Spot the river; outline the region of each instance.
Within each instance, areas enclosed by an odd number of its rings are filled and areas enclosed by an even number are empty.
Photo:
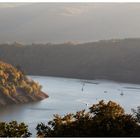
[[[132,108],[135,108],[140,105],[140,85],[134,84],[121,83],[107,80],[85,80],[75,79],[65,78],[38,76],[28,76],[35,81],[39,82],[42,86],[42,90],[50,96],[46,99],[39,102],[36,102],[23,105],[18,105],[8,106],[0,110],[0,121],[7,121],[16,120],[19,122],[24,122],[29,125],[29,129],[33,134],[34,137],[35,135],[35,128],[38,122],[46,122],[52,119],[53,118],[53,114],[58,114],[63,115],[70,112],[75,112],[80,110],[85,109],[87,110],[91,105],[96,103],[101,100],[109,101],[110,100],[114,101],[118,103],[124,108],[127,113],[130,113]]]

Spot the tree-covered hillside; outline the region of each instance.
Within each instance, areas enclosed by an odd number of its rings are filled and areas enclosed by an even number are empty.
[[[23,103],[27,102],[40,100],[45,98],[48,97],[46,94],[41,91],[41,86],[37,83],[33,81],[28,78],[19,70],[15,68],[11,65],[0,61],[0,106],[6,105],[9,104],[14,104]]]
[[[24,70],[26,74],[36,75],[55,76],[88,79],[107,79],[120,81],[125,82],[140,83],[140,76],[138,76],[140,71],[140,39],[125,39],[119,40],[108,40],[79,44],[68,43],[60,44],[40,44],[24,45],[16,43],[12,44],[0,44],[0,59],[1,59],[15,66],[19,65]]]

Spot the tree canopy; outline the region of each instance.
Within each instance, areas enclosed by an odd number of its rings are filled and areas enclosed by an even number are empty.
[[[134,114],[126,114],[123,108],[118,104],[114,102],[110,101],[106,103],[103,101],[98,102],[100,103],[94,104],[89,108],[89,111],[82,110],[75,113],[70,113],[63,116],[58,115],[58,114],[54,115],[54,118],[46,124],[44,123],[39,123],[36,128],[37,132],[36,136],[39,137],[140,137],[140,131],[139,116],[138,118],[139,113],[138,110],[135,110]],[[25,123],[18,123],[15,121],[13,121],[8,123],[4,122],[0,122],[0,137],[30,137],[31,133],[29,132],[28,127]]]
[[[95,104],[91,107],[90,107],[88,113],[84,110],[77,112],[74,114],[68,114],[62,117],[58,115],[54,115],[54,119],[51,121],[46,125],[43,123],[38,124],[36,128],[37,130],[37,136],[40,137],[127,137],[140,136],[140,127],[135,118],[131,115],[125,113],[123,108],[118,104],[114,102],[110,101],[107,103],[103,102],[105,101],[100,101],[99,103]]]
[[[24,124],[26,123],[17,123],[17,121],[12,121],[8,123],[4,122],[0,122],[0,137],[30,137],[31,135],[31,134],[28,129],[28,126]]]

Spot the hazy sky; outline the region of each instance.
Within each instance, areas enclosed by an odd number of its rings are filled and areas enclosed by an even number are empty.
[[[140,37],[140,4],[129,4],[125,3],[119,4],[120,3],[115,4],[103,3],[89,3],[85,4],[79,3],[47,3],[41,4],[23,3],[17,4],[6,3],[2,4],[1,2],[0,7],[0,43],[4,43],[8,42],[10,43],[15,41],[20,42],[25,44],[34,43],[46,43],[50,42],[54,43],[58,43],[70,41],[85,42],[106,39],[117,38]]]

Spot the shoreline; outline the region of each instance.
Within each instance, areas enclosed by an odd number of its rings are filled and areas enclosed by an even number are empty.
[[[96,79],[88,78],[82,78],[78,77],[66,76],[62,76],[48,75],[34,75],[36,74],[33,75],[27,74],[28,77],[31,77],[29,76],[34,77],[42,77],[43,79],[43,77],[58,78],[70,79],[73,80],[84,81],[88,83],[92,82],[93,81],[97,82],[95,81],[99,82],[97,81],[108,81],[117,83],[122,84],[120,83],[124,84],[122,83],[131,84],[140,85],[140,81],[135,81],[131,80],[133,81],[127,80],[118,80],[111,78],[106,78],[108,79],[102,78],[94,78]],[[95,84],[97,83],[93,83],[91,84]]]

